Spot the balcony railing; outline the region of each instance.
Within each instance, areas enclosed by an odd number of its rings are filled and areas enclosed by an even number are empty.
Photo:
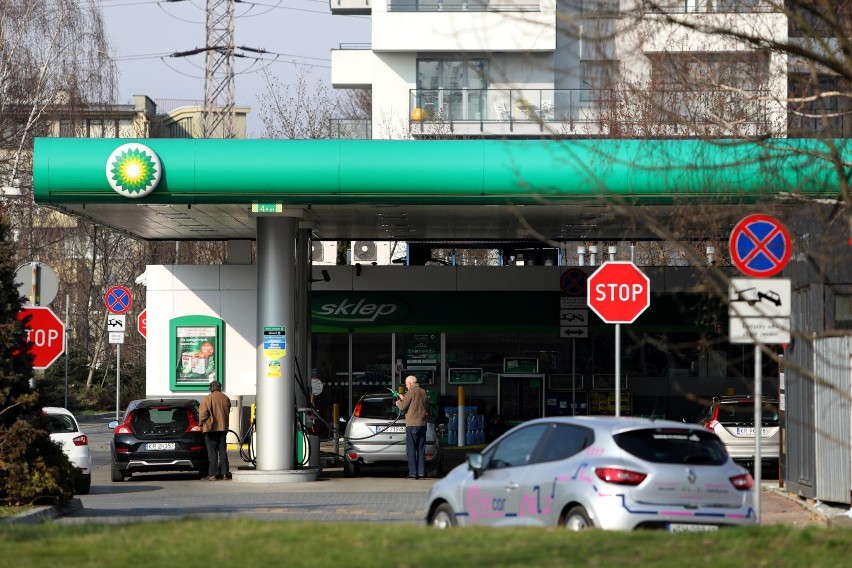
[[[329,137],[333,139],[350,139],[367,140],[372,139],[371,124],[371,119],[344,119],[334,118],[330,120],[330,132]]]
[[[419,90],[410,90],[409,113],[411,125],[423,133],[437,134],[439,129],[457,125],[478,124],[482,133],[487,125],[509,124],[509,132],[517,125],[538,125],[543,132],[545,124],[565,134],[660,136],[689,135],[729,136],[767,134],[770,128],[768,94],[764,91],[627,91],[607,89],[441,89]]]
[[[645,8],[646,13],[704,13],[767,13],[779,10],[776,3],[765,0],[655,0],[646,3]]]
[[[498,12],[535,12],[540,11],[540,4],[536,2],[513,0],[500,0],[496,1],[482,0],[388,0],[387,12],[462,12],[466,11],[475,12],[493,11]]]

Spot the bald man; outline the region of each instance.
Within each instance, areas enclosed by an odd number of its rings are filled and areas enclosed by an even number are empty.
[[[396,401],[396,405],[405,413],[406,429],[406,448],[409,472],[408,479],[426,479],[425,449],[426,443],[426,420],[428,413],[428,404],[425,390],[420,387],[416,376],[409,376],[405,378],[406,394]]]

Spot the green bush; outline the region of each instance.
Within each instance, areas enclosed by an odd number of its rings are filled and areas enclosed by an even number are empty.
[[[8,428],[0,429],[0,499],[4,504],[11,505],[36,504],[62,504],[71,499],[78,474],[63,452],[60,446],[51,440],[48,433],[21,418],[16,421]]]

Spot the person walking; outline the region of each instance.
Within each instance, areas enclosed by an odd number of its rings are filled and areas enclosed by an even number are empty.
[[[199,411],[199,418],[203,430],[206,434],[206,445],[209,463],[208,475],[204,480],[211,481],[218,479],[231,479],[232,475],[229,470],[226,438],[228,430],[228,424],[230,409],[230,399],[221,390],[221,383],[217,380],[212,380],[209,386],[210,394],[202,400]]]
[[[406,434],[406,450],[409,470],[408,479],[426,479],[425,460],[426,432],[426,418],[428,414],[428,407],[426,391],[419,386],[416,376],[408,376],[405,380],[406,393],[395,403],[398,408],[405,412]]]

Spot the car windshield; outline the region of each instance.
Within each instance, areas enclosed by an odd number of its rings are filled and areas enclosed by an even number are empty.
[[[621,449],[643,460],[658,463],[708,465],[720,465],[726,462],[728,457],[723,444],[713,432],[688,429],[654,429],[632,430],[616,434],[613,439]]]
[[[740,401],[736,402],[719,404],[717,419],[722,425],[754,424],[754,404],[750,401]],[[778,412],[777,405],[773,402],[764,402],[761,409],[762,414],[761,419],[763,426],[778,426]]]
[[[383,397],[367,398],[362,400],[359,414],[359,418],[382,419],[392,420],[400,416],[400,409],[395,405],[392,397]]]

